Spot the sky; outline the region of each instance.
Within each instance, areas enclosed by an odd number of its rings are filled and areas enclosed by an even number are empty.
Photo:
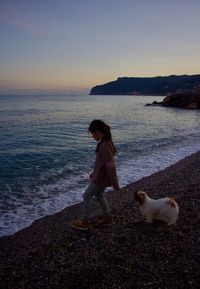
[[[124,76],[133,77],[141,77],[164,76],[174,74],[200,74],[200,39],[199,35],[200,19],[200,0],[79,0],[0,0],[0,94],[34,91],[42,92],[49,91],[71,92],[82,91],[89,91],[93,86],[105,83]]]

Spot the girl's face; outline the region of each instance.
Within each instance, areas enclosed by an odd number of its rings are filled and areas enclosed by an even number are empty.
[[[97,141],[100,141],[103,137],[103,133],[97,130],[98,131],[92,132],[91,133],[92,137]]]

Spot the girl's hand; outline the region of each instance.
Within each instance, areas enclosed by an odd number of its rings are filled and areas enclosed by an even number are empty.
[[[93,171],[91,174],[90,172],[89,179],[92,179],[93,175]]]
[[[120,187],[118,186],[113,189],[117,192],[121,191],[120,190]]]

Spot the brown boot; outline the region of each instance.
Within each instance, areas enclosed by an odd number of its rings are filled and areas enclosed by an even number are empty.
[[[70,223],[70,226],[75,229],[87,231],[86,230],[90,229],[89,228],[89,223],[87,221],[80,219],[76,220],[75,220]]]
[[[108,216],[104,216],[101,220],[98,220],[100,221],[96,224],[101,225],[113,225],[115,223],[111,215],[106,215]]]

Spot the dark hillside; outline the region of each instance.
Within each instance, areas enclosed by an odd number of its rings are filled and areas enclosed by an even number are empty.
[[[188,91],[193,91],[200,83],[200,74],[196,75],[179,75],[181,76],[173,75],[169,76],[147,77],[123,77],[119,78],[115,81],[109,82],[105,84],[95,86],[91,90],[90,94],[93,95],[141,95],[165,95],[169,93],[169,92],[173,92],[177,90]]]

